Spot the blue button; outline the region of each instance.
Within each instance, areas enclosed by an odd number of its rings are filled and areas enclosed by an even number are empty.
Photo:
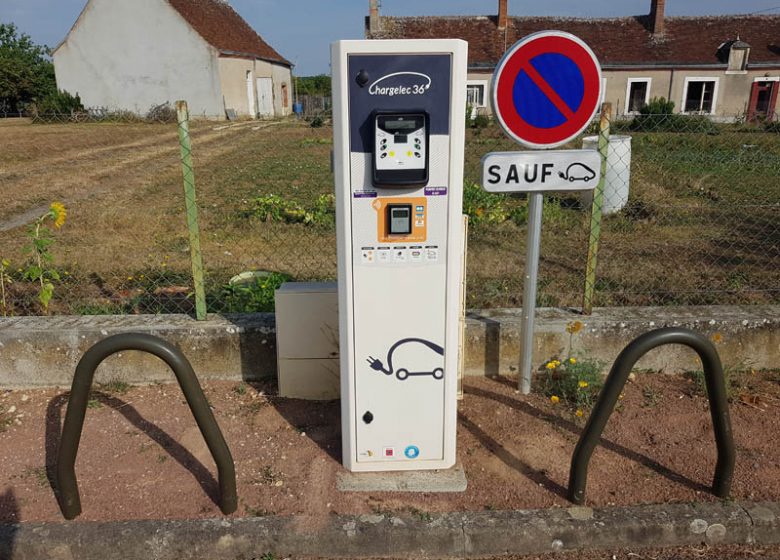
[[[411,459],[415,459],[419,456],[420,452],[419,448],[413,445],[409,445],[405,450],[404,453],[407,458]]]

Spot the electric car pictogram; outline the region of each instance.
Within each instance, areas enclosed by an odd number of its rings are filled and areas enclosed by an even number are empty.
[[[570,182],[581,181],[589,181],[596,177],[596,172],[589,167],[581,163],[573,163],[567,168],[566,172],[559,172],[560,177]]]
[[[444,349],[440,346],[432,342],[418,338],[407,338],[399,341],[392,345],[387,354],[387,368],[385,368],[382,361],[370,356],[367,360],[371,368],[376,371],[380,371],[389,376],[395,374],[396,378],[402,381],[414,376],[431,376],[435,379],[440,380],[444,378],[444,369],[440,367],[435,368],[431,371],[411,371],[406,368],[399,368],[394,371],[393,362],[393,355],[396,349],[403,345],[411,343],[419,343],[429,348],[438,354],[444,357]]]

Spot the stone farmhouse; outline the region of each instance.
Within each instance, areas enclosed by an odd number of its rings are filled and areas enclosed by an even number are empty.
[[[743,118],[752,120],[777,118],[777,100],[780,87],[780,16],[763,14],[701,17],[669,17],[665,15],[666,0],[650,0],[649,15],[617,18],[509,17],[507,0],[498,0],[498,14],[493,16],[411,17],[390,17],[379,14],[378,0],[370,0],[365,32],[367,38],[386,39],[461,38],[469,43],[468,101],[475,111],[490,114],[490,90],[492,74],[503,53],[518,40],[532,33],[547,30],[566,31],[578,36],[590,45],[602,64],[604,80],[604,100],[612,103],[616,116],[629,116],[638,112],[651,98],[662,97],[674,101],[676,112],[708,115],[715,120],[729,121]]]
[[[64,40],[52,53],[58,88],[80,96],[85,107],[146,113],[152,106],[181,99],[187,100],[192,115],[224,118],[229,110],[240,116],[278,117],[290,114],[292,103],[292,65],[257,34],[225,0],[88,0],[80,15]]]

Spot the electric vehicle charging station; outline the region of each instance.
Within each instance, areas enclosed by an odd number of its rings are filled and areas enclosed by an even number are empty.
[[[333,161],[337,210],[343,464],[350,472],[441,469],[455,465],[456,454],[458,334],[463,255],[462,200],[466,97],[467,43],[460,40],[364,40],[335,42],[332,47],[334,147]]]

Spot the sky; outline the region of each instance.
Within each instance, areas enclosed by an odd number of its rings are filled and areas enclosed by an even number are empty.
[[[368,0],[230,0],[231,4],[267,42],[285,57],[296,65],[295,73],[300,76],[329,73],[329,43],[341,39],[359,39],[363,37],[364,19],[368,11]],[[63,39],[85,4],[87,0],[0,0],[0,22],[13,22],[23,32],[31,36],[35,42],[54,47]],[[614,17],[649,13],[650,0],[509,0],[510,15],[525,15],[586,17]],[[417,15],[494,15],[497,11],[498,0],[382,0],[381,13],[394,16]],[[667,14],[673,16],[692,15],[710,15],[762,12],[780,15],[780,0],[667,0]]]

